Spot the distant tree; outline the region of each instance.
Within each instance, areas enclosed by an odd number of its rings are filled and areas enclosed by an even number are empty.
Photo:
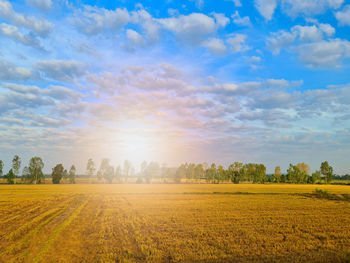
[[[189,163],[187,167],[187,171],[186,176],[187,179],[191,179],[190,180],[195,178],[195,169],[196,165],[193,163]]]
[[[265,183],[267,181],[266,172],[266,168],[264,164],[257,164],[256,168],[256,172],[257,182],[261,183]]]
[[[195,180],[199,180],[203,177],[204,171],[203,165],[201,164],[197,164],[195,168]]]
[[[137,183],[143,183],[144,180],[146,180],[147,172],[147,166],[148,166],[146,161],[143,161],[140,166],[140,171],[139,175],[137,179]]]
[[[122,174],[121,169],[122,168],[118,165],[115,170],[115,177],[118,183],[120,183]]]
[[[299,179],[298,182],[301,183],[307,183],[309,181],[310,169],[309,165],[308,165],[304,163],[298,163],[297,166],[299,168],[301,175],[300,173],[300,178],[297,179]]]
[[[217,176],[218,182],[221,182],[225,180],[226,173],[224,172],[226,172],[223,166],[221,165],[220,164],[217,168]]]
[[[110,160],[106,158],[105,158],[103,159],[102,159],[100,167],[98,173],[98,177],[99,179],[104,178],[108,183],[112,183],[112,182],[114,178],[114,167],[109,164]]]
[[[281,170],[280,166],[276,166],[275,168],[275,172],[274,175],[277,183],[280,183],[281,179]]]
[[[166,182],[166,179],[169,174],[169,169],[166,164],[167,163],[163,163],[160,169],[161,169],[160,174],[161,172],[161,178],[162,182]]]
[[[129,160],[125,160],[124,162],[123,171],[124,169],[124,174],[125,182],[127,182],[130,175],[131,174],[132,166],[131,162]]]
[[[314,185],[317,181],[321,180],[321,172],[318,170],[316,171],[313,173],[312,172],[311,180]]]
[[[9,172],[5,175],[5,178],[9,184],[14,184],[15,175],[12,168],[11,170],[10,168]]]
[[[232,182],[236,184],[238,184],[241,180],[241,176],[243,165],[244,164],[239,162],[235,162],[229,166],[228,169],[229,174]]]
[[[63,177],[64,172],[64,168],[62,164],[57,164],[52,170],[52,180],[53,184],[59,184],[61,180]]]
[[[23,171],[22,178],[28,182],[31,183],[35,182],[33,183],[40,184],[44,179],[44,175],[42,171],[44,164],[41,158],[39,157],[32,157],[29,162],[29,166],[24,168]]]
[[[21,165],[21,158],[17,155],[15,155],[12,161],[12,168],[14,175],[14,183],[16,180],[16,176],[17,178],[19,174],[19,170]]]
[[[160,167],[158,163],[156,162],[152,162],[147,166],[146,171],[145,179],[146,183],[151,183],[152,177],[159,177],[160,169]]]
[[[183,164],[181,164],[180,167],[179,167],[174,175],[174,182],[176,183],[180,183],[182,179],[186,177],[186,166]]]
[[[321,163],[321,168],[320,166],[321,173],[324,177],[325,183],[330,183],[332,181],[333,173],[333,167],[329,165],[327,161]]]
[[[3,167],[4,165],[2,160],[0,160],[0,176],[3,176]]]
[[[69,171],[69,180],[71,184],[75,184],[76,169],[74,165],[72,165]]]
[[[92,178],[96,170],[95,165],[92,159],[91,158],[89,159],[88,160],[86,171],[87,169],[87,175],[90,181],[91,184],[91,176]]]

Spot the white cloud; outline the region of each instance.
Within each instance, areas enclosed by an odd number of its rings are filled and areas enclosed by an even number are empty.
[[[211,38],[204,41],[202,45],[208,49],[211,53],[218,55],[222,55],[225,53],[227,49],[224,43],[221,39],[215,38]]]
[[[0,33],[8,37],[25,45],[30,46],[36,48],[42,48],[40,45],[39,41],[32,35],[31,34],[27,34],[25,35],[19,32],[18,28],[15,26],[3,23],[1,23],[0,26]]]
[[[0,80],[8,80],[21,81],[25,81],[33,78],[35,74],[30,69],[21,67],[17,67],[13,64],[7,61],[3,60],[0,59]]]
[[[256,8],[259,12],[267,21],[271,20],[275,10],[277,6],[277,0],[255,0],[255,6]]]
[[[246,51],[250,49],[246,44],[245,46],[245,41],[247,37],[247,35],[241,34],[234,34],[233,37],[231,37],[227,39],[227,43],[230,45],[231,49],[231,51],[235,53],[238,52],[242,52]]]
[[[52,1],[50,0],[26,0],[26,2],[38,9],[41,10],[45,10],[43,11],[49,10],[52,6]]]
[[[45,76],[56,80],[67,81],[73,80],[75,77],[79,77],[83,75],[85,72],[86,65],[83,63],[77,61],[71,60],[72,61],[64,60],[41,60],[36,62],[34,66],[39,70],[45,74]]]
[[[74,24],[83,32],[87,34],[95,34],[100,33],[106,29],[114,31],[118,31],[129,22],[130,18],[129,12],[124,8],[118,8],[114,10],[108,10],[104,8],[93,7],[91,6],[85,5],[83,10],[78,10],[75,15],[74,19],[71,19]]]
[[[315,15],[323,13],[328,9],[336,9],[340,8],[344,1],[345,0],[281,0],[282,10],[290,16],[295,17],[299,15]]]
[[[268,47],[272,52],[275,55],[279,54],[281,50],[282,49],[286,47],[287,47],[293,43],[296,37],[295,34],[290,33],[282,30],[271,34],[271,37],[267,38]]]
[[[51,23],[44,19],[39,18],[32,16],[23,15],[15,12],[12,7],[11,3],[7,1],[1,0],[0,1],[0,17],[13,23],[18,26],[22,26],[35,31],[37,33],[43,36],[47,35],[51,30],[53,26]]]
[[[228,24],[230,23],[230,19],[223,14],[221,13],[217,13],[213,12],[212,15],[214,16],[216,23],[219,27],[224,27]]]
[[[234,24],[241,26],[252,26],[250,19],[248,16],[242,17],[240,16],[238,11],[236,11],[235,14],[234,14],[231,16],[233,20]]]
[[[137,32],[131,29],[127,29],[126,34],[127,38],[127,42],[125,48],[130,49],[128,50],[133,51],[134,46],[144,46],[145,42],[143,37]]]
[[[335,13],[335,15],[340,25],[345,25],[350,26],[350,5],[346,5],[342,10]]]
[[[241,7],[242,5],[241,1],[239,0],[232,0],[234,3],[236,7]]]
[[[178,38],[188,43],[193,45],[201,43],[207,36],[215,32],[217,28],[217,24],[215,23],[214,19],[204,14],[198,13],[193,13],[187,16],[181,15],[179,17],[167,18],[158,20],[161,25],[166,29],[170,31],[175,33]]]
[[[319,42],[311,43],[299,46],[297,49],[301,61],[311,68],[322,68],[337,67],[341,67],[341,63],[343,59],[350,57],[350,42],[346,40],[336,39],[332,39],[327,41],[324,40]]]

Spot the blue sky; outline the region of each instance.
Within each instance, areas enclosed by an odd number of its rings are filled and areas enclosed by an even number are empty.
[[[73,163],[83,172],[88,158],[93,157],[97,163],[104,157],[109,157],[116,166],[129,158],[137,168],[143,160],[164,162],[171,166],[184,162],[206,162],[227,165],[235,161],[266,163],[269,173],[279,164],[284,171],[290,163],[307,162],[314,171],[326,159],[333,165],[336,173],[350,173],[348,157],[350,153],[350,41],[350,2],[345,0],[276,0],[162,1],[63,1],[40,0],[10,1],[0,0],[0,159],[4,160],[7,170],[14,154],[20,154],[25,164],[31,156],[42,156],[48,172],[57,162],[69,166]]]

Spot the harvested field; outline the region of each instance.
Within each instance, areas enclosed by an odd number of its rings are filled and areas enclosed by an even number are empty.
[[[334,185],[329,186],[299,185],[213,185],[209,184],[151,185],[118,184],[112,185],[82,185],[0,185],[0,262],[247,262],[251,261],[266,262],[344,262],[350,261],[350,202],[346,200],[331,200],[318,198],[310,194],[317,188],[335,195],[350,194],[350,187]]]

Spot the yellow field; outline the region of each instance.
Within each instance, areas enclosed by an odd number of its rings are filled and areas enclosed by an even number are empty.
[[[316,188],[323,189],[334,194],[350,194],[350,186],[324,185],[257,185],[245,184],[239,185],[183,184],[179,185],[163,184],[142,185],[128,184],[96,185],[79,184],[71,185],[0,185],[0,262],[248,262],[350,262],[350,203],[346,201],[336,201],[303,196],[299,194],[313,192]]]

